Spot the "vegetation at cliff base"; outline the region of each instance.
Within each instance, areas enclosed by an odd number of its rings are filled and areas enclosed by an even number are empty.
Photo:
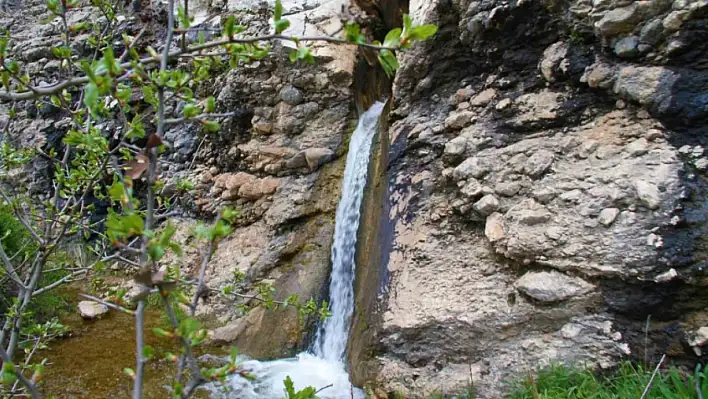
[[[599,375],[588,369],[572,368],[560,365],[554,365],[541,371],[536,375],[526,377],[514,387],[509,395],[509,399],[617,399],[621,398],[668,399],[696,399],[708,397],[708,369],[697,368],[693,375],[684,375],[675,367],[671,367],[665,370],[659,370],[654,376],[653,381],[654,368],[649,368],[627,362],[623,362],[614,372],[606,375]]]

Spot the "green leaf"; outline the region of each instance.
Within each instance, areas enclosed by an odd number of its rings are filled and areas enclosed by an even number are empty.
[[[142,354],[144,359],[147,360],[151,359],[154,356],[155,352],[154,348],[152,346],[146,345],[143,348]]]
[[[185,337],[189,337],[194,334],[198,332],[201,328],[201,323],[194,318],[190,317],[186,317],[180,321],[179,329],[178,329],[180,336]]]
[[[214,97],[213,96],[209,96],[207,99],[205,110],[208,113],[213,113],[216,109],[216,101]]]
[[[290,25],[290,21],[283,19],[281,19],[274,22],[275,32],[277,34],[279,34],[286,30]]]
[[[123,372],[127,375],[132,379],[135,379],[136,377],[135,371],[133,369],[129,368],[125,368],[124,367]]]
[[[345,27],[345,37],[348,42],[358,44],[365,43],[365,37],[361,33],[359,24],[347,24]]]
[[[98,88],[94,82],[90,82],[84,89],[84,103],[88,109],[93,112],[96,108],[98,103],[99,92]]]
[[[295,393],[294,384],[290,376],[289,377],[288,375],[284,381],[285,389],[287,396],[287,398],[293,398],[295,397]]]
[[[186,104],[184,107],[183,112],[185,119],[189,119],[194,117],[200,114],[202,112],[201,111],[198,106],[197,106],[193,104]]]
[[[236,362],[238,355],[238,349],[235,347],[231,347],[230,355],[230,359],[232,364]]]
[[[202,123],[206,131],[211,132],[216,132],[220,130],[220,125],[218,122],[210,120],[203,120]]]
[[[409,36],[409,39],[413,41],[420,40],[420,41],[425,40],[434,35],[438,30],[438,26],[431,24],[426,24],[424,25],[417,26],[411,29]]]
[[[409,35],[412,28],[412,20],[410,16],[408,14],[404,14],[403,17],[403,25],[402,36],[407,39]]]
[[[161,338],[170,338],[174,336],[174,334],[164,330],[165,329],[155,327],[155,328],[152,329],[153,334]]]
[[[274,20],[277,21],[281,19],[283,14],[283,8],[281,0],[276,0],[275,4],[274,15]]]
[[[396,57],[390,50],[384,49],[379,52],[378,58],[382,67],[387,75],[391,77],[394,73],[400,66]]]
[[[59,0],[48,0],[47,2],[47,6],[48,10],[54,14],[57,14],[58,12]]]
[[[153,244],[148,246],[148,253],[151,259],[156,262],[160,260],[165,254],[166,253],[164,247],[158,244]]]
[[[385,38],[383,46],[388,47],[392,47],[394,48],[399,46],[400,44],[401,35],[402,31],[401,28],[396,28],[390,31],[389,31]]]

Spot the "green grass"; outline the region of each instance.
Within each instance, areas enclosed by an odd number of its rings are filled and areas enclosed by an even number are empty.
[[[553,366],[541,371],[535,377],[527,377],[513,387],[508,399],[605,399],[634,398],[639,399],[650,381],[653,370],[626,362],[621,364],[615,372],[604,376],[598,375],[587,369],[573,369],[562,366]],[[696,381],[704,397],[708,397],[708,371],[697,369],[693,375],[684,375],[677,369],[672,367],[658,373],[653,382],[651,388],[645,397],[647,399],[694,399],[699,397],[696,391]]]

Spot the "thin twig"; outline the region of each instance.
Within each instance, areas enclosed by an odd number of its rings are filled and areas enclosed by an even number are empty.
[[[79,294],[79,297],[80,296],[91,301],[99,303],[104,305],[115,310],[116,310],[135,316],[136,314],[135,312],[131,310],[116,304],[102,300],[99,298],[90,295],[84,294]]]
[[[666,354],[663,354],[659,362],[653,372],[649,381],[640,398],[641,399],[645,399],[645,398],[649,391],[658,372],[660,368],[666,357]]]

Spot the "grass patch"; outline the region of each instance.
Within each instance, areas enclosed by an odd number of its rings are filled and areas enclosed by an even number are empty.
[[[640,398],[649,383],[653,370],[627,362],[623,362],[616,371],[608,375],[598,375],[589,370],[569,368],[564,366],[555,365],[541,371],[534,377],[529,376],[515,386],[508,398],[513,399],[599,399]],[[697,368],[693,375],[685,375],[676,368],[672,367],[658,372],[645,399],[696,399],[700,397],[696,391],[700,390],[704,398],[708,396],[708,372],[704,369]]]

